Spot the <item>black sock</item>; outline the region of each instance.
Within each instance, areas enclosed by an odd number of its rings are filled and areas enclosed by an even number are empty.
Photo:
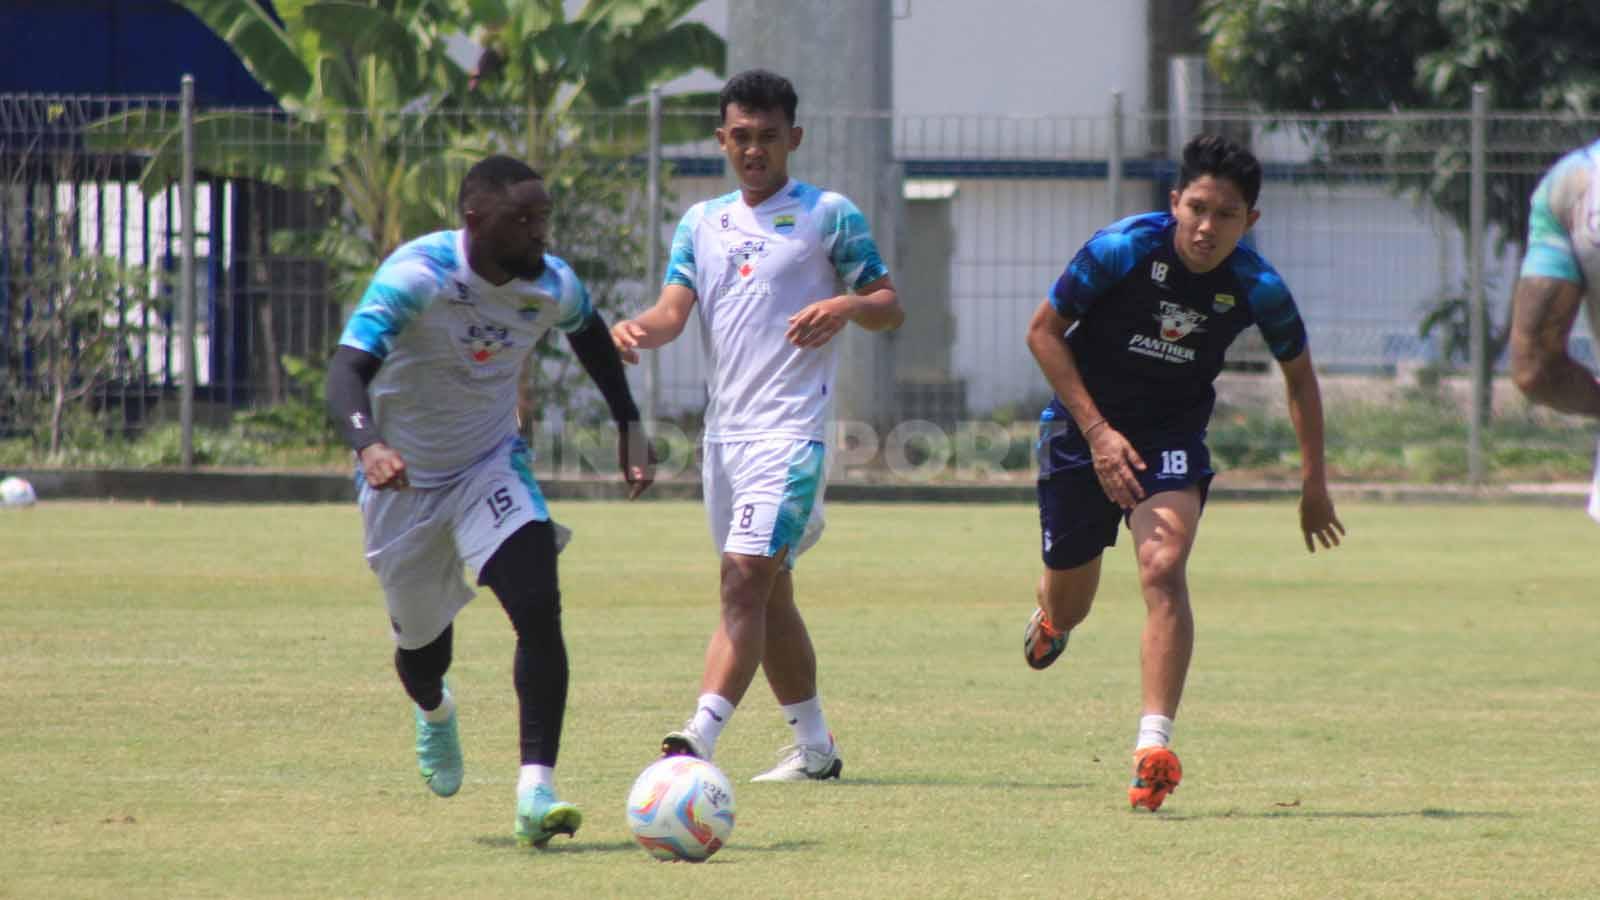
[[[408,694],[425,712],[437,708],[443,699],[443,678],[451,663],[454,625],[450,625],[431,643],[415,650],[395,649],[395,668]]]
[[[519,723],[522,765],[556,766],[569,682],[569,662],[562,634],[554,529],[550,522],[531,522],[519,529],[499,547],[482,570],[479,581],[493,589],[510,619],[517,636],[513,673],[519,704]]]

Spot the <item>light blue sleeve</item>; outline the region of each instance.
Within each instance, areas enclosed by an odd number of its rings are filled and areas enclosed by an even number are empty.
[[[444,276],[436,262],[407,245],[394,253],[380,266],[347,323],[340,339],[340,344],[362,350],[383,360],[392,350],[396,339],[426,308],[441,286]]]
[[[1247,302],[1260,332],[1275,359],[1281,362],[1287,362],[1299,356],[1308,347],[1308,334],[1289,289],[1280,275],[1263,260],[1247,293]]]
[[[695,231],[707,205],[702,202],[691,207],[680,220],[673,237],[663,286],[672,285],[682,285],[698,292],[695,280],[696,264],[694,249]]]
[[[1582,284],[1583,280],[1570,235],[1557,212],[1551,205],[1551,195],[1580,159],[1577,155],[1569,155],[1560,162],[1543,178],[1532,196],[1526,254],[1520,272],[1522,276],[1549,277]]]
[[[1142,261],[1160,247],[1171,224],[1170,215],[1153,213],[1126,218],[1096,232],[1077,252],[1054,284],[1047,298],[1055,310],[1062,316],[1075,319],[1082,318],[1098,300],[1124,279]]]
[[[866,218],[848,198],[835,194],[828,196],[827,204],[822,213],[823,245],[838,275],[851,289],[857,290],[887,275],[888,271],[871,234]]]
[[[559,280],[559,313],[555,327],[566,333],[572,333],[582,329],[593,311],[592,301],[586,287],[573,269],[563,260],[558,257],[546,255],[547,266],[554,271]]]

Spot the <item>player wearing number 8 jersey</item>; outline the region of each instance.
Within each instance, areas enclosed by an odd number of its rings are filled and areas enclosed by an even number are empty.
[[[824,468],[824,440],[835,366],[835,336],[851,322],[873,331],[896,328],[904,317],[897,296],[863,216],[846,197],[788,178],[786,159],[801,143],[802,129],[794,124],[798,97],[787,78],[754,69],[731,78],[721,93],[722,124],[715,133],[740,190],[693,206],[677,227],[665,284],[655,306],[611,329],[626,361],[676,338],[696,308],[711,364],[702,482],[712,535],[721,559],[721,621],[708,646],[696,712],[683,729],[665,735],[662,752],[711,758],[719,734],[761,667],[796,738],[762,782],[836,778],[843,765],[818,701],[815,651],[794,599],[793,561],[820,536]]]
[[[1184,570],[1213,473],[1205,437],[1225,352],[1240,331],[1253,325],[1260,330],[1286,378],[1289,408],[1302,455],[1301,525],[1307,549],[1336,546],[1343,531],[1329,498],[1324,469],[1321,401],[1302,322],[1284,282],[1260,255],[1238,243],[1259,216],[1260,165],[1245,148],[1216,136],[1199,136],[1185,146],[1177,190],[1171,191],[1171,210],[1124,219],[1096,233],[1075,256],[1031,321],[1026,340],[1056,396],[1041,417],[1038,488],[1044,568],[1024,638],[1025,660],[1036,669],[1046,668],[1065,650],[1069,634],[1089,613],[1097,589],[1103,550],[1115,544],[1121,521],[1131,530],[1147,614],[1141,648],[1143,710],[1135,750],[1131,804],[1156,810],[1181,779],[1181,766],[1168,746],[1192,651],[1193,622]]]
[[[572,349],[603,394],[621,431],[621,466],[634,498],[652,482],[651,460],[619,357],[583,286],[567,263],[544,251],[552,201],[539,174],[518,160],[494,155],[472,166],[462,182],[457,203],[466,228],[427,235],[403,245],[382,263],[344,330],[327,375],[329,409],[359,460],[358,490],[368,562],[383,587],[394,639],[396,672],[412,701],[419,771],[434,794],[451,797],[462,785],[463,767],[455,701],[443,681],[452,657],[454,618],[474,594],[462,576],[464,564],[497,595],[517,635],[513,672],[519,707],[521,761],[514,832],[520,843],[542,846],[556,834],[573,834],[582,820],[578,809],[556,798],[554,776],[570,669],[561,630],[556,556],[567,534],[553,524],[531,469],[531,453],[518,434],[518,379],[539,338],[553,326],[566,333]]]

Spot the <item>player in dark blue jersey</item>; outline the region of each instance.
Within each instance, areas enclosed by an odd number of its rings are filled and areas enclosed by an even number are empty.
[[[1215,400],[1214,384],[1231,341],[1251,324],[1259,328],[1287,380],[1289,409],[1302,456],[1301,526],[1308,551],[1336,546],[1344,530],[1334,511],[1325,478],[1322,407],[1304,328],[1286,284],[1263,257],[1238,243],[1259,217],[1260,164],[1246,149],[1227,139],[1202,135],[1185,145],[1178,187],[1171,194],[1171,211],[1127,218],[1096,233],[1074,257],[1030,322],[1027,342],[1056,396],[1041,417],[1038,493],[1045,567],[1023,645],[1029,666],[1042,670],[1063,653],[1071,630],[1088,616],[1098,586],[1103,550],[1116,542],[1119,522],[1126,521],[1132,534],[1147,613],[1141,647],[1143,710],[1136,747],[1130,803],[1156,810],[1182,777],[1180,763],[1168,746],[1193,647],[1193,623],[1185,568],[1213,472],[1204,438]]]

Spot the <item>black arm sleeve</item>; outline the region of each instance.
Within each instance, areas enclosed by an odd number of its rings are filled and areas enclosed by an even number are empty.
[[[622,361],[611,338],[608,326],[597,311],[591,311],[580,330],[566,334],[575,355],[603,395],[613,418],[619,425],[640,420],[640,414],[632,397]]]
[[[326,395],[327,409],[345,442],[357,452],[380,439],[372,418],[367,388],[383,362],[376,356],[353,347],[340,345],[330,360],[326,380]]]

